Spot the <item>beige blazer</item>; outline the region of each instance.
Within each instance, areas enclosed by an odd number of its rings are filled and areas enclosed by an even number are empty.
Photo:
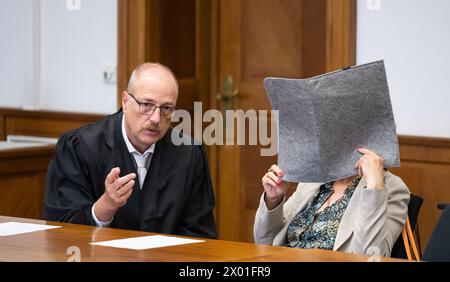
[[[383,256],[389,256],[406,220],[408,206],[410,195],[408,188],[400,178],[389,172],[384,172],[385,189],[367,189],[364,176],[357,186],[343,215],[337,233],[333,250],[370,255],[379,254]],[[264,201],[264,194],[262,195],[255,219],[254,228],[254,236],[255,242],[261,244],[284,245],[286,241],[286,235],[289,224],[300,211],[304,210],[312,197],[322,185],[318,183],[300,183],[291,197],[285,203],[285,199],[278,207],[269,211]]]

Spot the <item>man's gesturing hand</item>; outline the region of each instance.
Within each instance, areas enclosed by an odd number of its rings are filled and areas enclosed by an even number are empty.
[[[117,167],[112,169],[110,173],[107,176],[105,182],[105,194],[108,201],[113,208],[119,208],[125,205],[132,192],[132,189],[135,183],[134,179],[136,178],[136,173],[131,173],[122,177],[119,177],[120,172],[120,168]]]
[[[136,173],[131,173],[122,177],[119,177],[120,173],[120,167],[114,167],[107,176],[105,182],[105,191],[104,193],[95,204],[95,208],[94,210],[95,214],[100,221],[110,221],[119,208],[125,205],[133,190],[133,187],[135,183]]]

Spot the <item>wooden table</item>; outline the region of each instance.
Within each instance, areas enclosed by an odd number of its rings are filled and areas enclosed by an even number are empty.
[[[63,227],[48,230],[10,236],[0,236],[0,261],[56,261],[63,262],[68,260],[72,255],[70,247],[80,248],[80,261],[85,262],[97,261],[108,262],[154,261],[161,262],[260,262],[303,262],[307,261],[322,262],[336,262],[340,261],[353,262],[364,262],[370,260],[368,256],[321,250],[305,250],[237,242],[220,240],[206,240],[206,242],[151,249],[137,251],[133,250],[91,245],[88,243],[117,239],[142,236],[155,235],[154,233],[108,228],[98,228],[91,226],[28,219],[12,217],[0,216],[0,222],[6,222],[10,221],[52,225],[58,225]],[[394,259],[381,258],[381,261],[402,261]]]

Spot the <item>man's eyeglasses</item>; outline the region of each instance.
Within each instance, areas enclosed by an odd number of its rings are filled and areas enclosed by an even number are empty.
[[[159,106],[149,102],[141,102],[136,99],[132,93],[127,92],[129,96],[131,96],[136,102],[139,106],[139,112],[142,114],[147,115],[151,115],[158,107],[160,110],[160,115],[164,117],[169,117],[175,111],[175,107],[167,105]]]

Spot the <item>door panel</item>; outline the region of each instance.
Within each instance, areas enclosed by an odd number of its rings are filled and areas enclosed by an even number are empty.
[[[271,76],[296,77],[302,69],[301,20],[302,2],[297,0],[280,1],[262,0],[251,0],[249,1],[242,1],[241,18],[242,22],[241,48],[242,52],[242,81],[251,81],[253,78],[259,80],[264,77]]]

